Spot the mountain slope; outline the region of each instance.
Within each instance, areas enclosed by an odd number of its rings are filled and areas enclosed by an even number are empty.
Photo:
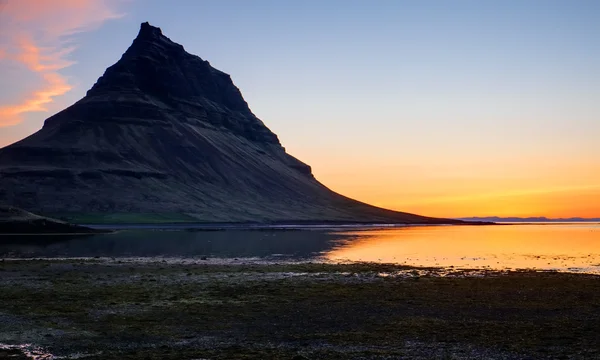
[[[422,223],[456,222],[452,220],[435,219],[377,208],[350,199],[330,191],[313,177],[310,167],[285,152],[278,139],[250,110],[230,76],[212,67],[208,62],[186,52],[183,47],[164,36],[160,29],[144,23],[137,37],[118,62],[107,69],[83,99],[46,120],[40,131],[10,146],[0,149],[0,203],[6,203],[40,213],[136,213],[185,214],[201,221],[219,222],[262,221],[341,221]]]

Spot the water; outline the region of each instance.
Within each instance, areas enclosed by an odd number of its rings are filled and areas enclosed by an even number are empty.
[[[346,236],[358,236],[353,239],[341,242],[333,249],[324,254],[329,261],[369,261],[424,266],[468,268],[513,269],[532,269],[595,273],[600,275],[600,224],[578,224],[499,225],[495,226],[465,226],[409,227],[401,229],[347,232]]]
[[[464,268],[509,269],[535,269],[593,273],[600,274],[600,224],[579,223],[571,224],[503,225],[491,226],[425,226],[390,228],[354,228],[286,230],[247,230],[233,229],[225,231],[155,231],[139,229],[108,234],[85,236],[41,236],[19,237],[3,236],[0,240],[0,257],[9,258],[129,257],[212,258],[247,258],[282,261],[291,260],[330,261],[366,261],[405,264],[409,265]]]

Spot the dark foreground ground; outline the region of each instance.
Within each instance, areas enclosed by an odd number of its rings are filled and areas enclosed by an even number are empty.
[[[13,345],[29,343],[37,345],[55,355],[79,356],[88,359],[522,359],[598,359],[600,353],[600,276],[527,272],[498,273],[494,272],[449,272],[432,269],[412,269],[395,265],[245,264],[238,262],[222,264],[209,260],[191,264],[159,262],[79,261],[0,261],[0,343]],[[17,359],[15,350],[0,350],[0,359]]]

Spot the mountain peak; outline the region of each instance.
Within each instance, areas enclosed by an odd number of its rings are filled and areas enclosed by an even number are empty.
[[[159,27],[155,27],[149,24],[149,22],[143,22],[142,24],[141,22],[140,30],[138,34],[137,38],[147,38],[158,37],[163,36],[162,31]]]
[[[169,114],[163,113],[162,121],[177,122],[184,122],[192,124],[202,123],[206,126],[221,128],[255,141],[279,145],[277,137],[252,113],[238,88],[234,84],[229,75],[212,67],[209,62],[185,51],[183,46],[173,41],[162,33],[161,29],[146,22],[141,24],[139,34],[117,63],[108,68],[89,91],[82,102],[103,102],[107,99],[132,99],[141,100],[171,108]],[[153,119],[155,115],[151,116],[145,115],[144,119]],[[140,105],[137,104],[134,108],[139,112]],[[119,100],[118,104],[123,107],[123,101]]]

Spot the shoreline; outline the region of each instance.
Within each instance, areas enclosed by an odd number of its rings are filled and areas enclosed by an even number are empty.
[[[442,226],[479,226],[502,225],[511,225],[509,224],[481,223],[449,224],[402,224],[358,223],[332,223],[296,224],[260,224],[232,223],[214,224],[192,223],[170,223],[136,224],[78,224],[75,226],[89,229],[89,232],[43,232],[21,233],[0,233],[0,236],[35,236],[40,235],[44,236],[48,235],[61,236],[76,236],[106,234],[116,233],[120,231],[136,230],[145,231],[178,231],[191,232],[234,231],[309,231],[314,230],[318,231],[335,230],[354,230],[358,231],[363,230],[389,229],[409,227]]]
[[[581,221],[577,222],[477,222],[453,223],[417,223],[413,224],[399,223],[372,223],[368,222],[362,223],[338,223],[282,224],[238,223],[167,223],[136,223],[74,224],[94,231],[88,232],[43,232],[21,233],[0,233],[0,236],[34,236],[38,235],[73,236],[108,234],[129,230],[166,231],[185,231],[192,232],[215,231],[299,231],[322,230],[366,230],[389,229],[409,227],[452,226],[516,226],[527,225],[531,226],[542,225],[600,225],[600,222],[588,221]]]
[[[259,223],[213,223],[209,224],[199,223],[163,223],[147,224],[143,223],[137,224],[85,224],[81,225],[95,229],[130,230],[168,230],[191,231],[225,231],[230,230],[253,231],[279,231],[326,230],[344,229],[387,229],[409,227],[440,226],[475,226],[504,225],[506,224],[486,223],[462,223],[458,224],[452,223],[416,223],[412,224],[402,223],[375,223],[369,222],[361,223],[357,222],[347,223],[326,222],[316,223],[297,223],[271,224],[267,223],[263,224]]]
[[[416,265],[400,263],[371,262],[367,261],[337,261],[315,258],[298,259],[269,257],[221,257],[199,256],[191,257],[157,256],[152,257],[142,256],[115,257],[109,256],[83,256],[81,257],[0,257],[0,263],[5,262],[17,263],[21,262],[42,263],[71,263],[79,265],[93,264],[107,266],[140,266],[144,267],[151,266],[190,266],[221,267],[287,267],[317,267],[321,266],[333,269],[337,267],[342,268],[358,268],[364,271],[379,271],[382,276],[398,276],[402,277],[405,273],[414,271],[436,277],[455,276],[479,276],[483,274],[490,276],[497,276],[509,274],[520,274],[524,273],[533,274],[541,274],[550,273],[575,275],[596,276],[600,279],[600,273],[583,271],[582,268],[551,269],[533,268],[496,268],[484,267],[436,266]]]

